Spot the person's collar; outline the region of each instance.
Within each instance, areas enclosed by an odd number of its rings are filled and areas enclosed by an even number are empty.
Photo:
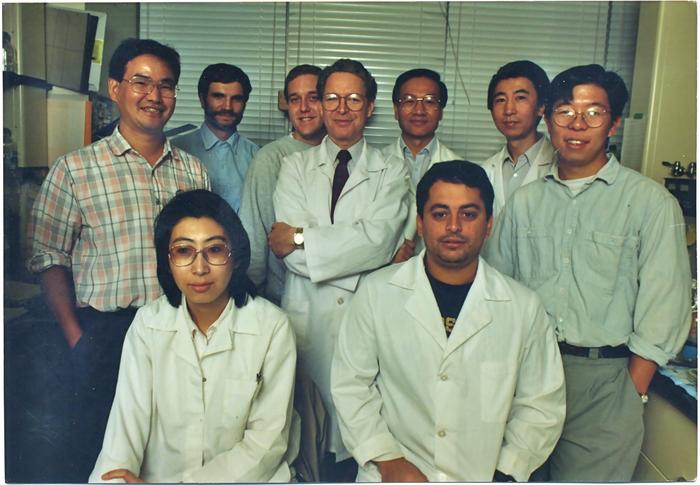
[[[610,186],[614,183],[620,171],[621,165],[613,153],[606,153],[608,160],[599,170],[595,175],[595,179],[600,179]],[[561,183],[563,182],[559,176],[558,169],[559,163],[558,159],[552,166],[549,173],[544,177],[555,180]]]
[[[427,152],[428,157],[432,157],[432,156],[437,148],[437,136],[434,135],[428,144],[420,150],[416,156],[421,154]],[[402,134],[399,137],[399,145],[404,158],[407,156],[414,157],[410,149],[404,140]]]
[[[107,138],[111,152],[116,156],[121,156],[131,150],[137,153],[139,152],[130,145],[130,144],[119,131],[119,126],[117,125],[111,135]],[[168,138],[166,136],[164,143],[163,152],[158,162],[153,166],[155,167],[163,160],[172,154],[172,147]]]
[[[537,135],[537,140],[534,144],[530,146],[522,156],[524,156],[527,163],[532,165],[534,162],[544,142],[544,135],[538,132]],[[506,144],[504,162],[515,162],[516,166],[519,160],[512,160],[512,159],[508,150],[508,146]]]
[[[233,311],[234,305],[234,301],[231,297],[224,309],[217,319],[208,327],[207,332],[204,334],[208,340],[220,327],[224,327],[229,314]],[[180,307],[183,312],[183,315],[185,323],[189,329],[191,334],[193,330],[201,334],[202,332],[193,320],[187,307],[185,296],[183,294]]]
[[[227,143],[233,147],[236,143],[238,139],[239,135],[236,130],[227,140],[220,140],[213,132],[206,123],[203,123],[200,131],[201,133],[203,144],[205,149],[209,150],[215,146],[218,142]]]
[[[337,145],[330,137],[331,136],[326,136],[324,140],[326,150],[328,154],[329,160],[333,163],[337,157],[338,152],[343,149]],[[363,137],[350,147],[345,149],[351,153],[352,160],[359,160],[362,154],[363,149],[364,145],[364,137]]]

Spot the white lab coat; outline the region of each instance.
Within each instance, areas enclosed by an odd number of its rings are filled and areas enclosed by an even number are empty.
[[[292,412],[292,403],[296,358],[294,336],[285,314],[277,307],[261,298],[250,299],[243,308],[236,308],[232,300],[219,318],[200,363],[194,346],[189,315],[184,302],[174,309],[164,296],[139,309],[125,339],[115,397],[108,422],[102,449],[89,482],[100,482],[102,473],[124,467],[148,482],[226,482],[289,481],[291,474],[286,458]]]
[[[484,162],[482,166],[486,172],[494,188],[494,196],[493,217],[495,222],[498,215],[503,208],[506,201],[503,183],[503,162],[509,155],[506,144],[504,147]],[[550,171],[555,159],[555,150],[547,136],[543,136],[543,142],[531,166],[522,182],[521,187],[546,175]]]
[[[561,433],[565,414],[565,393],[563,369],[555,335],[542,304],[534,292],[498,272],[480,258],[476,277],[448,340],[440,313],[424,268],[423,253],[402,264],[382,269],[365,279],[342,323],[332,367],[332,390],[345,443],[360,465],[357,481],[380,481],[380,475],[372,460],[403,456],[419,468],[430,481],[491,481],[496,469],[523,482],[549,456]]]
[[[353,296],[359,281],[363,275],[388,263],[392,258],[408,209],[408,174],[400,159],[382,156],[379,150],[368,145],[364,139],[362,153],[346,183],[336,205],[333,225],[330,219],[330,207],[334,169],[333,160],[328,160],[327,137],[319,146],[289,155],[283,161],[273,199],[277,221],[304,228],[305,249],[294,251],[283,259],[288,269],[281,305],[288,313],[296,335],[301,367],[313,380],[320,391],[331,420],[330,447],[339,460],[349,457],[340,438],[330,395],[330,366],[341,316]]]
[[[410,188],[410,200],[411,206],[403,229],[404,236],[399,242],[399,246],[402,244],[404,239],[413,240],[416,235],[416,216],[417,212],[416,205],[416,186],[412,184],[412,180],[409,176]],[[426,171],[436,163],[444,161],[459,160],[464,159],[444,145],[437,138],[436,143],[436,148],[432,154],[429,164]],[[404,157],[403,150],[401,144],[401,136],[399,136],[396,141],[387,145],[382,148],[382,154],[387,156],[392,155],[404,161],[404,163],[408,164]],[[424,246],[421,238],[416,238],[416,247],[415,251],[416,255]],[[410,167],[407,166],[408,173],[410,174]]]

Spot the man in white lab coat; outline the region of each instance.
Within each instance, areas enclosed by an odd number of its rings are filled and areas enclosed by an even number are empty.
[[[271,250],[283,260],[288,270],[281,305],[288,313],[297,338],[300,372],[307,373],[319,389],[330,417],[328,466],[321,466],[321,481],[347,481],[354,478],[356,466],[342,444],[330,395],[330,366],[340,320],[354,294],[360,280],[365,274],[390,262],[398,242],[408,210],[408,185],[406,168],[399,158],[384,155],[366,143],[363,134],[364,128],[373,111],[377,87],[374,79],[361,63],[342,58],[323,70],[318,82],[318,93],[321,98],[323,119],[328,133],[320,145],[284,158],[273,200],[277,222],[272,227],[268,240]]]
[[[427,171],[417,187],[417,230],[425,242],[425,250],[405,263],[384,268],[365,279],[342,322],[332,368],[332,390],[344,442],[361,467],[356,481],[458,481],[525,480],[546,459],[561,433],[565,414],[565,391],[563,370],[554,332],[537,294],[489,266],[478,254],[492,227],[493,190],[483,169],[472,162],[452,161],[436,164]]]
[[[415,217],[416,213],[414,202],[416,185],[426,170],[436,162],[460,159],[461,157],[439,141],[436,132],[443,115],[443,110],[447,103],[448,95],[447,87],[438,73],[430,69],[418,68],[404,72],[396,79],[392,94],[394,114],[401,129],[401,135],[393,142],[382,148],[382,153],[386,155],[394,155],[403,160],[406,164],[410,179],[411,201],[412,205],[404,230],[404,239],[394,257],[393,262],[403,262],[422,249],[422,241],[416,237]]]
[[[506,144],[483,164],[494,189],[494,220],[498,216],[505,203],[516,189],[537,179],[548,173],[554,160],[555,151],[547,137],[537,131],[537,127],[543,115],[549,83],[547,75],[540,66],[528,60],[519,60],[503,65],[493,76],[488,86],[487,105],[496,127],[506,139]]]

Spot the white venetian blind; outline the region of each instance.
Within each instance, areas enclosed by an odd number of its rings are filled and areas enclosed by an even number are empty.
[[[393,114],[391,94],[396,77],[404,71],[417,67],[429,68],[442,73],[444,69],[445,22],[441,11],[445,5],[436,2],[400,3],[365,2],[361,3],[301,3],[290,4],[288,58],[290,67],[299,63],[308,62],[324,67],[343,57],[359,60],[371,72],[379,85],[374,116],[365,132],[368,142],[379,145],[388,143],[400,133]]]
[[[608,29],[609,7],[616,13],[615,18],[632,17],[639,7],[631,2],[631,8],[618,6],[619,2],[456,2],[450,4],[447,71],[448,85],[453,96],[445,112],[441,136],[456,151],[475,161],[482,161],[503,145],[504,139],[493,125],[490,114],[486,107],[487,89],[490,78],[500,66],[512,60],[529,59],[540,65],[548,74],[550,79],[563,70],[575,65],[595,63],[605,64],[606,44]],[[621,48],[608,49],[608,68],[617,69],[626,64],[633,65],[636,25],[636,19],[633,28],[626,31],[627,39],[617,41]],[[621,72],[629,86],[632,71]],[[547,132],[543,121],[539,130]]]
[[[286,6],[282,3],[143,3],[141,7],[140,34],[142,38],[151,38],[175,47],[181,57],[182,73],[180,79],[176,110],[167,127],[172,128],[188,123],[199,125],[203,119],[203,112],[197,96],[197,83],[204,68],[210,64],[222,62],[238,65],[249,76],[253,89],[239,131],[261,145],[286,133],[286,121],[283,114],[277,109],[277,91],[282,87],[286,73],[285,66],[285,38]]]
[[[389,143],[399,132],[392,110],[391,92],[395,78],[403,71],[417,67],[426,67],[440,72],[448,87],[449,100],[438,132],[446,144],[468,159],[482,161],[502,145],[503,139],[494,127],[486,103],[486,91],[490,78],[501,65],[516,59],[529,59],[541,65],[550,77],[573,65],[598,63],[618,72],[631,88],[639,7],[638,2],[377,2],[339,3],[324,2],[266,3],[144,3],[141,7],[141,35],[173,45],[182,55],[183,71],[177,109],[169,127],[202,121],[202,112],[196,96],[196,83],[202,69],[212,62],[227,62],[238,65],[248,73],[254,88],[240,130],[260,144],[284,134],[289,127],[277,107],[277,91],[282,89],[286,72],[296,64],[309,63],[324,67],[342,56],[360,60],[376,78],[379,87],[375,114],[366,131],[369,142],[379,145]],[[619,144],[620,134],[611,143]]]

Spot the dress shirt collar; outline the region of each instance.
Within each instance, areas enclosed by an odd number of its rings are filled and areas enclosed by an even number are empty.
[[[132,150],[137,153],[139,152],[133,148],[120,132],[118,125],[107,139],[110,149],[115,156],[122,156],[129,151]],[[172,154],[172,149],[169,138],[165,137],[164,148],[162,156],[154,166],[158,165]]]
[[[228,139],[224,140],[220,140],[211,130],[206,123],[203,123],[200,131],[204,147],[207,151],[210,150],[220,142],[228,144],[234,151],[240,136],[236,130]]]
[[[364,145],[364,137],[357,142],[346,150],[350,152],[352,157],[348,165],[349,168],[354,165],[361,157]],[[328,155],[329,159],[334,166],[337,156],[338,152],[343,149],[333,142],[333,140],[327,135],[325,139],[326,144],[326,148]]]
[[[521,160],[530,165],[534,164],[534,160],[535,160],[544,142],[544,136],[540,133],[538,133],[538,139],[524,154],[519,157],[514,166],[517,169],[521,167],[517,166],[520,164]],[[513,164],[513,161],[506,147],[505,153],[505,157],[503,163],[509,163]]]
[[[620,171],[621,165],[613,153],[607,153],[608,162],[595,174],[595,179],[599,179],[611,186],[615,181]],[[558,160],[552,166],[549,173],[544,177],[547,179],[552,179],[561,183],[563,182],[558,173]]]
[[[415,157],[405,142],[403,136],[399,136],[399,143],[404,159],[413,159],[420,155],[426,155],[430,159],[437,148],[437,136],[433,136],[430,142],[422,149],[418,153]]]

